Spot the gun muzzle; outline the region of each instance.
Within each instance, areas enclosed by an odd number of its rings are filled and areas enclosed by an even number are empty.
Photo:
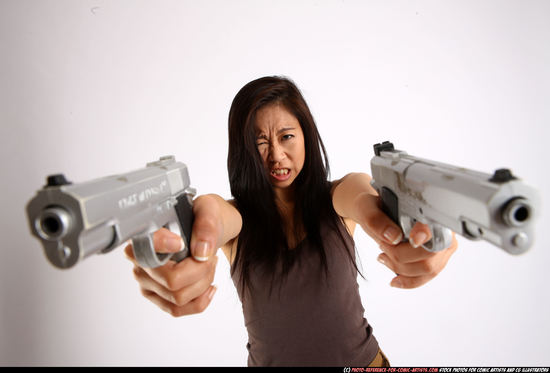
[[[531,208],[527,201],[523,198],[515,198],[506,203],[502,211],[502,218],[505,223],[511,227],[520,227],[524,225],[529,221],[531,214]]]
[[[72,220],[68,212],[64,209],[60,207],[51,207],[44,210],[35,220],[35,227],[37,232],[44,240],[55,241],[62,239],[70,230]]]
[[[522,230],[522,228],[529,225],[532,215],[532,210],[530,205],[526,199],[518,197],[512,199],[505,204],[501,211],[501,215],[503,222],[511,228],[514,228],[515,233],[512,236],[510,242],[520,253],[528,249],[532,240],[529,236],[528,232]]]

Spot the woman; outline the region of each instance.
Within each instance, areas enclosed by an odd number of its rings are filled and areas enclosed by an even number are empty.
[[[402,242],[402,231],[379,209],[378,198],[367,174],[353,173],[333,182],[328,181],[328,162],[324,147],[307,104],[293,81],[279,77],[265,77],[253,81],[244,86],[235,97],[229,113],[229,143],[228,166],[231,190],[234,200],[227,201],[216,195],[203,195],[195,199],[193,209],[195,216],[191,241],[192,257],[154,269],[142,269],[135,262],[130,245],[126,249],[127,256],[135,263],[134,273],[144,296],[172,315],[178,316],[201,312],[208,306],[216,289],[212,285],[217,258],[214,254],[220,246],[231,265],[231,274],[241,300],[249,337],[249,365],[297,365],[351,366],[388,365],[366,319],[358,291],[353,234],[357,223],[376,240],[383,251],[378,259],[398,275],[392,280],[391,286],[403,288],[418,287],[435,277],[444,267],[457,246],[456,239],[448,249],[438,253],[431,253],[418,246],[430,240],[431,234],[426,225],[416,224],[408,242]],[[160,252],[173,252],[181,249],[181,238],[163,228],[155,234],[155,249]]]

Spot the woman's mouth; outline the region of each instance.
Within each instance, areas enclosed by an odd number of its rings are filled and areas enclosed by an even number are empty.
[[[289,178],[291,173],[290,169],[286,168],[278,168],[276,169],[272,169],[270,173],[271,176],[275,179],[279,181],[285,181]]]

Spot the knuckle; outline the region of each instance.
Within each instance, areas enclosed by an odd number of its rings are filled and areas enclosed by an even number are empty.
[[[378,222],[380,221],[380,214],[376,211],[369,210],[369,211],[364,212],[364,216],[363,216],[365,224],[369,227],[376,227]]]
[[[422,267],[423,273],[427,274],[428,275],[436,275],[438,272],[438,267],[435,261],[431,260],[425,260],[423,263]]]
[[[135,280],[140,284],[144,284],[149,278],[148,274],[140,267],[138,266],[134,266],[132,273]]]
[[[200,231],[216,231],[218,224],[218,222],[215,216],[209,214],[207,215],[203,215],[199,217],[196,218],[193,228]]]
[[[179,292],[177,293],[172,294],[172,301],[176,306],[181,307],[185,305],[190,301],[184,292]]]
[[[140,292],[142,296],[149,300],[151,300],[152,293],[146,289],[142,287],[140,287]]]
[[[404,257],[402,252],[398,250],[394,250],[391,252],[391,256],[395,262],[399,263],[403,263],[404,261]]]
[[[176,281],[170,278],[169,278],[167,279],[166,280],[166,286],[167,290],[171,292],[175,292],[178,290],[179,290],[177,286]]]
[[[169,291],[174,292],[175,292],[180,289],[181,277],[181,276],[178,271],[170,271],[165,275],[165,279],[166,287]]]

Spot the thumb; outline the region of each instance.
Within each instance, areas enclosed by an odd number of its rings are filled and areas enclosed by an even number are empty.
[[[380,197],[367,193],[363,193],[358,197],[356,205],[357,213],[359,217],[358,221],[367,234],[368,234],[378,241],[384,242],[391,245],[398,245],[403,239],[403,234],[401,228],[389,217],[383,212]]]
[[[215,251],[219,246],[218,242],[223,235],[223,227],[221,213],[217,201],[209,196],[206,195],[197,197],[193,204],[194,221],[193,224],[190,245],[191,253],[194,259],[200,261],[207,261],[211,255],[215,254]]]

